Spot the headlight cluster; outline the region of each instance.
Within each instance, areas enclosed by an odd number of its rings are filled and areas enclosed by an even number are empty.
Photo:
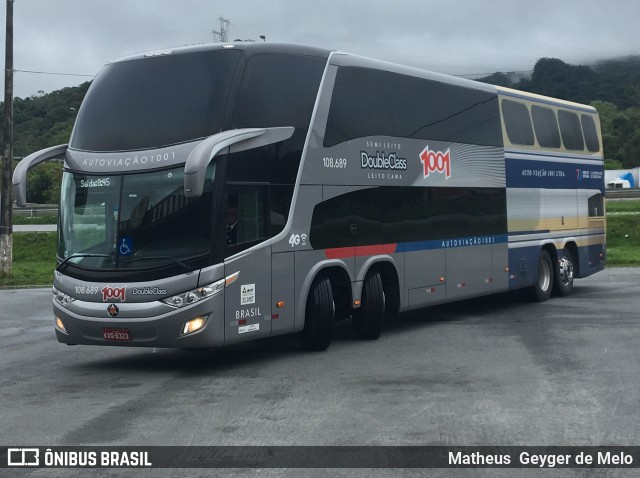
[[[54,287],[52,287],[53,296],[55,301],[62,306],[66,306],[76,300],[76,299],[58,290]]]
[[[239,271],[229,276],[206,286],[201,287],[167,298],[161,300],[171,307],[180,308],[190,305],[217,294],[227,286],[234,282],[239,277]]]

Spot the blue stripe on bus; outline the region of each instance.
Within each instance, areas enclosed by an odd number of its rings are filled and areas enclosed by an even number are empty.
[[[447,249],[457,248],[506,243],[508,242],[508,236],[504,234],[502,235],[476,236],[457,238],[401,243],[397,245],[396,252],[412,252],[428,250]]]
[[[603,160],[601,156],[586,155],[583,153],[575,153],[563,152],[547,151],[539,152],[514,148],[505,148],[505,154],[509,159],[509,155],[531,156],[534,158],[545,157],[552,158],[576,160],[592,162],[599,164],[603,164]],[[518,160],[522,158],[514,158]]]
[[[593,165],[571,164],[534,160],[527,160],[511,158],[506,158],[505,165],[507,187],[516,188],[574,189],[604,189],[604,170],[602,165]]]

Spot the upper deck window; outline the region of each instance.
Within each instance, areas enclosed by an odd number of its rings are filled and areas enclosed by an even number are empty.
[[[296,128],[308,128],[325,65],[327,59],[310,56],[286,54],[265,54],[252,55],[247,64],[234,109],[232,128],[292,126]]]
[[[534,135],[531,120],[527,106],[519,102],[504,99],[501,104],[507,135],[511,143],[519,145],[534,146]]]
[[[558,127],[558,123],[554,112],[551,108],[543,107],[536,105],[532,105],[531,109],[531,113],[536,136],[538,142],[541,147],[560,148],[561,144],[560,135]]]
[[[580,121],[576,113],[564,110],[558,110],[558,118],[563,142],[566,148],[570,150],[576,150],[580,151],[584,150],[584,141]]]
[[[378,135],[482,145],[502,146],[499,114],[496,94],[475,89],[381,70],[356,67],[341,67],[338,71],[333,91],[324,142],[325,148],[352,139]]]
[[[73,132],[70,147],[90,151],[125,151],[157,148],[209,136],[221,130],[231,82],[241,52],[234,50],[213,50],[201,52],[161,56],[113,63],[104,67],[95,79],[84,100]]]
[[[582,127],[587,148],[591,152],[599,152],[600,146],[596,125],[594,120],[592,116],[586,114],[582,114],[581,117]]]

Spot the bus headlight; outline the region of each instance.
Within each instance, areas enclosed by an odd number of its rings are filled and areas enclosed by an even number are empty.
[[[240,272],[237,272],[225,278],[208,285],[191,290],[162,300],[166,304],[177,309],[186,306],[191,305],[202,300],[218,294],[223,289],[237,280]]]
[[[54,295],[54,300],[60,305],[64,307],[76,300],[76,299],[58,290],[54,287],[52,287],[53,297]]]

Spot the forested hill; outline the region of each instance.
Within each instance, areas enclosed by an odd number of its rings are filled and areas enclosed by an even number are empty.
[[[545,58],[538,60],[530,78],[519,78],[515,75],[498,72],[478,80],[490,83],[595,106],[599,112],[601,121],[605,154],[611,168],[628,168],[640,166],[640,56],[635,56],[602,62],[593,66],[584,66],[568,64],[559,59]]]
[[[640,55],[626,58],[606,61],[591,66],[573,65],[554,58],[543,58],[537,61],[530,78],[519,78],[518,75],[498,72],[478,80],[488,83],[522,90],[581,103],[589,104],[594,101],[610,102],[620,109],[624,109],[634,106],[640,106]]]
[[[90,83],[86,82],[76,87],[69,87],[46,94],[40,93],[23,99],[19,98],[14,98],[14,157],[23,157],[40,149],[59,144],[63,144],[68,142],[76,115]],[[0,111],[4,109],[3,104]]]

